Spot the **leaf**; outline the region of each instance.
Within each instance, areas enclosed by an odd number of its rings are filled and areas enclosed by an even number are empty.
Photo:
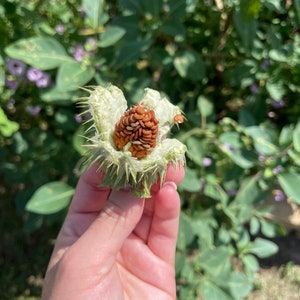
[[[73,59],[68,56],[65,50],[61,44],[53,38],[47,37],[32,37],[34,38],[21,39],[12,44],[5,48],[7,55],[13,58],[22,60],[28,64],[41,70],[47,70],[56,68],[69,61]]]
[[[300,205],[300,174],[296,173],[281,173],[277,175],[277,176],[279,183],[282,188],[287,196],[291,198],[294,202]]]
[[[108,26],[105,31],[101,34],[99,44],[98,42],[99,47],[105,48],[113,45],[117,42],[125,35],[126,31],[124,28],[117,26]]]
[[[177,71],[181,77],[195,81],[202,80],[205,76],[205,66],[203,61],[199,54],[197,52],[190,50],[186,50],[177,54],[174,60],[174,65]]]
[[[230,271],[230,258],[228,249],[227,249],[223,246],[222,246],[215,249],[209,249],[201,253],[199,258],[198,261],[200,267],[204,269],[207,273],[215,277],[222,278],[227,277]]]
[[[279,140],[279,144],[282,145],[286,145],[290,144],[293,140],[293,126],[290,125],[292,124],[290,124],[283,127],[280,133]]]
[[[62,91],[70,91],[78,89],[79,86],[82,86],[89,82],[93,77],[95,73],[95,69],[91,67],[86,67],[75,61],[71,61],[64,64],[59,68],[57,76],[57,88]]]
[[[252,177],[245,178],[242,182],[242,184],[234,200],[234,202],[236,202],[248,204],[254,203],[257,198],[259,195],[259,190],[257,184],[257,180],[256,176],[252,176]]]
[[[277,82],[267,81],[266,86],[266,88],[270,95],[274,100],[281,100],[285,93],[285,90],[282,83],[281,82]]]
[[[50,214],[55,213],[61,210],[66,207],[69,203],[72,196],[74,192],[73,188],[65,183],[57,181],[56,181],[45,184],[36,190],[36,191],[26,205],[26,210],[30,212],[41,214]]]
[[[146,51],[150,46],[151,45],[151,41],[133,41],[135,42],[130,42],[128,43],[121,49],[116,58],[115,64],[119,67],[125,65],[132,63],[136,61],[141,57],[142,53]]]
[[[210,197],[213,199],[221,201],[224,204],[226,204],[228,199],[228,196],[226,192],[218,185],[206,184],[204,190],[204,194],[209,197]]]
[[[185,27],[180,20],[171,18],[173,19],[168,20],[164,23],[162,25],[159,29],[160,30],[164,33],[171,36],[178,37],[184,37],[186,33],[186,29]]]
[[[210,116],[214,113],[214,106],[212,102],[205,97],[203,96],[199,96],[197,101],[197,105],[200,112],[201,116],[206,117],[206,118]]]
[[[89,18],[91,27],[95,29],[96,29],[101,26],[109,20],[108,16],[105,12],[104,14],[104,9],[105,1],[103,0],[83,0],[82,5],[84,8],[88,18]]]
[[[9,120],[6,115],[2,108],[0,106],[0,133],[5,137],[9,137],[13,135],[19,129],[19,125],[17,122]]]
[[[189,244],[190,245],[192,243],[195,237],[195,235],[192,224],[192,219],[187,216],[183,214],[180,215],[179,230],[178,237],[177,248],[180,250],[185,250]]]
[[[278,251],[278,247],[274,242],[261,238],[256,238],[253,243],[252,245],[247,252],[249,253],[253,253],[254,254],[260,258],[265,258],[270,256],[274,254]]]
[[[238,122],[240,126],[242,126],[247,127],[256,125],[256,121],[252,114],[251,113],[248,109],[243,108],[239,110],[238,117]]]
[[[243,20],[243,18],[240,12],[239,11],[235,11],[234,16],[234,23],[237,30],[241,38],[243,43],[246,50],[251,50],[254,44],[253,42],[255,38],[257,30],[258,23],[254,18],[250,21]]]
[[[257,272],[259,268],[259,264],[257,259],[254,255],[250,254],[245,254],[247,255],[242,255],[242,257],[241,258],[244,264],[246,271],[246,273],[253,273]]]
[[[154,17],[159,17],[160,12],[161,14],[163,4],[163,0],[144,0],[143,2],[145,9],[146,13],[147,13]]]
[[[271,155],[277,153],[278,153],[278,148],[271,142],[271,138],[269,134],[264,130],[258,126],[257,126],[246,127],[245,132],[246,134],[252,137],[254,144],[255,148],[259,153],[267,155]]]
[[[250,281],[244,274],[238,273],[235,272],[230,275],[228,283],[229,289],[234,299],[241,299],[248,295],[249,293],[252,289],[252,285]]]
[[[220,288],[217,285],[206,278],[204,278],[200,281],[199,286],[199,292],[203,298],[203,299],[208,300],[232,300],[232,297],[231,297]]]
[[[293,132],[293,144],[296,151],[300,152],[300,120],[299,120]]]
[[[202,166],[203,164],[203,151],[204,153],[203,145],[202,141],[194,137],[189,137],[187,141],[188,153],[189,156],[197,165]]]
[[[201,185],[200,180],[197,175],[196,171],[189,168],[186,168],[185,171],[185,176],[181,183],[180,184],[180,188],[187,191],[192,192],[196,192],[201,190]]]
[[[78,90],[76,91],[63,91],[59,89],[57,85],[54,86],[50,88],[41,90],[40,92],[40,96],[43,102],[54,104],[54,103],[61,104],[68,104],[74,102],[79,99],[78,98]]]
[[[130,13],[131,14],[141,14],[143,11],[144,13],[144,1],[146,0],[136,0],[132,1],[124,0],[120,0],[118,1],[119,3],[120,9],[126,13],[126,14]]]

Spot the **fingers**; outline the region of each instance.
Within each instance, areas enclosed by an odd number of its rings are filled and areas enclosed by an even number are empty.
[[[103,206],[99,215],[98,216],[86,231],[74,244],[71,250],[78,253],[85,253],[85,258],[82,264],[95,264],[99,263],[107,266],[109,262],[113,263],[115,257],[126,239],[131,233],[138,222],[142,214],[144,206],[144,199],[137,198],[131,195],[130,191],[124,190],[119,191],[113,191],[108,199]],[[96,262],[95,260],[102,260]]]
[[[99,186],[104,176],[103,172],[99,169],[98,165],[94,164],[87,169],[81,176],[77,185],[75,194],[72,201],[71,206],[70,204],[69,214],[76,213],[82,213],[99,212],[104,203],[107,199],[111,191],[111,190],[105,187],[101,187]]]
[[[153,217],[151,225],[149,232],[148,241],[148,245],[152,252],[169,263],[173,263],[175,258],[175,253],[178,230],[179,219],[180,209],[180,198],[177,192],[175,183],[166,182],[162,188],[157,193],[154,198],[155,204]]]
[[[153,195],[151,199],[145,199],[145,206],[143,215],[139,223],[135,229],[134,233],[146,243],[147,243],[153,220],[153,217],[156,211],[155,204],[156,206],[156,198],[157,194],[160,190],[160,184],[158,181],[151,189],[152,195]],[[175,170],[172,165],[169,165],[165,179],[165,183],[172,182],[177,185],[181,182],[184,176],[184,169],[183,165],[178,166]]]

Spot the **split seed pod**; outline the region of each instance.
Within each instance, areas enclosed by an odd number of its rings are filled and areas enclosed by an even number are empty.
[[[102,184],[117,190],[126,187],[130,186],[134,195],[141,197],[151,197],[150,188],[158,179],[162,183],[165,177],[168,163],[172,164],[176,168],[180,164],[184,163],[185,158],[186,146],[177,140],[168,138],[167,135],[173,125],[184,122],[181,110],[172,104],[157,91],[149,88],[145,89],[145,94],[140,102],[127,110],[127,102],[122,92],[118,87],[111,85],[105,88],[98,86],[88,90],[89,96],[81,100],[81,104],[87,107],[87,111],[91,116],[91,125],[88,130],[89,134],[87,147],[86,160],[88,164],[98,163],[100,168],[105,174]]]

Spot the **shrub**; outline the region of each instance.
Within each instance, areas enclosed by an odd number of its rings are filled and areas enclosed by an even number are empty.
[[[76,100],[86,93],[77,87],[88,85],[105,85],[110,82],[121,87],[132,104],[138,101],[146,86],[162,91],[185,112],[187,119],[180,132],[173,131],[175,136],[187,144],[189,150],[185,178],[180,187],[182,198],[182,211],[176,264],[179,299],[195,299],[201,295],[205,299],[242,299],[253,288],[253,276],[258,269],[258,258],[266,257],[277,251],[276,245],[261,237],[255,237],[260,233],[270,238],[281,230],[278,226],[269,222],[264,215],[272,208],[264,207],[264,200],[271,195],[279,202],[287,197],[300,204],[300,129],[299,70],[300,58],[299,33],[300,1],[220,0],[213,1],[155,0],[116,1],[86,0],[42,1],[4,0],[0,6],[0,88],[1,92],[0,127],[0,169],[8,185],[20,187],[16,202],[18,212],[27,216],[23,227],[28,233],[36,229],[45,221],[61,220],[72,195],[78,177],[83,140],[80,136],[84,129],[80,108],[76,106]]]

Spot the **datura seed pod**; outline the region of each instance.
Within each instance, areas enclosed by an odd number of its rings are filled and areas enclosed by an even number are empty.
[[[121,189],[129,186],[134,195],[146,198],[151,197],[150,190],[151,186],[159,180],[161,184],[165,177],[168,164],[172,164],[175,169],[180,164],[184,163],[185,158],[186,146],[176,139],[167,138],[168,133],[173,125],[184,121],[181,110],[176,106],[172,104],[156,90],[147,88],[141,101],[127,110],[127,102],[121,90],[113,85],[106,87],[97,86],[87,90],[90,96],[82,99],[81,104],[87,107],[86,113],[91,115],[90,121],[91,125],[88,130],[86,160],[88,164],[98,163],[100,168],[105,174],[102,184],[114,189]]]

